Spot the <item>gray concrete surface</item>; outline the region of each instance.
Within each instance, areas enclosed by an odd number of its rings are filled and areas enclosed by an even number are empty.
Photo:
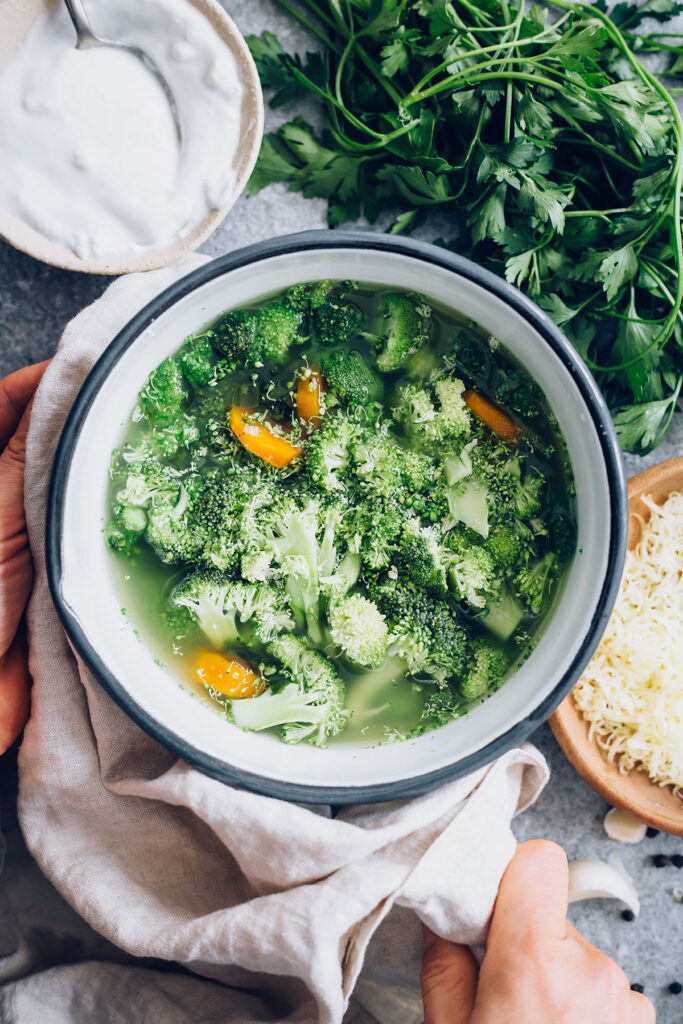
[[[553,777],[538,803],[515,823],[517,838],[548,837],[563,845],[570,857],[618,857],[634,881],[643,902],[640,918],[630,923],[621,919],[622,906],[610,901],[596,901],[571,907],[570,918],[589,940],[601,947],[621,964],[632,981],[641,983],[657,1007],[659,1024],[683,1024],[683,996],[670,995],[666,988],[674,979],[683,982],[683,903],[673,898],[676,887],[683,889],[683,871],[670,866],[658,870],[651,865],[652,854],[683,852],[683,842],[660,835],[633,847],[624,847],[605,837],[601,822],[607,807],[578,777],[560,752],[547,725],[532,737],[551,763]],[[98,296],[107,285],[107,278],[73,274],[44,266],[0,242],[0,376],[25,364],[50,356],[64,326],[75,313]],[[40,964],[71,960],[86,953],[111,960],[120,954],[74,919],[74,915],[42,877],[24,849],[13,814],[14,770],[11,756],[0,763],[0,780],[4,797],[3,820],[9,843],[8,861],[0,894],[0,934],[9,942],[3,926],[8,909],[21,916],[40,946]],[[253,199],[242,199],[203,249],[214,256],[259,239],[324,225],[324,207],[320,201],[305,201],[277,186]],[[245,32],[259,32],[266,28],[281,34],[283,41],[301,46],[303,35],[267,0],[224,0],[224,5]],[[683,413],[679,413],[664,443],[648,459],[625,458],[628,475],[650,463],[683,453]],[[352,1013],[354,1024],[364,1024],[378,1018],[356,1007]],[[0,957],[6,954],[0,940]]]

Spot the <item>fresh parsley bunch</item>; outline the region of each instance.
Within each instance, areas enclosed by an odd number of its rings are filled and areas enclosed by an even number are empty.
[[[299,117],[266,136],[249,188],[252,193],[279,180],[306,196],[328,198],[330,225],[391,214],[391,232],[410,231],[427,221],[456,242],[448,243],[529,293],[566,332],[594,374],[613,412],[623,448],[645,452],[660,441],[674,412],[683,380],[683,248],[681,225],[683,130],[670,82],[683,74],[683,35],[666,31],[666,22],[683,11],[676,0],[645,0],[644,4],[618,3],[608,16],[603,0],[594,5],[558,0],[544,8],[498,0],[299,0],[299,6],[276,0],[316,35],[322,50],[302,57],[285,53],[271,32],[248,39],[264,86],[273,88],[272,107],[311,92],[324,103],[326,126],[321,135]],[[639,58],[652,53],[663,66],[656,75]]]

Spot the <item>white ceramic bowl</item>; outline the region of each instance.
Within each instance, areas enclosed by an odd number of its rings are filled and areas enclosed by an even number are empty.
[[[539,309],[514,288],[473,264],[434,246],[370,233],[310,232],[252,246],[217,260],[188,275],[153,301],[117,336],[87,378],[65,426],[53,469],[48,530],[48,562],[53,596],[74,646],[111,694],[140,725],[190,763],[219,779],[281,797],[310,802],[343,803],[399,798],[418,793],[486,763],[530,734],[562,700],[588,661],[607,623],[620,579],[626,542],[627,508],[620,457],[609,414],[592,379],[566,339]],[[106,518],[109,453],[119,443],[138,392],[148,373],[192,332],[228,308],[240,306],[299,281],[342,278],[420,291],[436,302],[473,319],[507,346],[540,384],[554,410],[567,443],[575,475],[579,548],[533,653],[504,686],[465,717],[411,741],[372,747],[340,742],[321,750],[308,745],[288,746],[271,736],[242,732],[185,692],[122,623],[120,602],[101,528]]]
[[[258,156],[263,133],[263,98],[257,70],[246,43],[236,25],[216,0],[187,0],[188,4],[198,10],[208,21],[224,44],[232,53],[237,64],[243,89],[240,143],[234,161],[236,173],[233,187],[220,209],[212,211],[181,238],[158,248],[139,250],[105,259],[82,259],[72,251],[54,242],[15,216],[0,207],[0,237],[16,248],[43,262],[66,269],[96,274],[118,274],[148,270],[167,265],[196,249],[219,225],[244,189]],[[0,0],[0,67],[12,58],[37,17],[63,0]]]

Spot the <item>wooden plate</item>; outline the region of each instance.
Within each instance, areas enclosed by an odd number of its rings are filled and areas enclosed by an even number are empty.
[[[588,739],[588,725],[576,707],[571,693],[549,719],[552,730],[565,755],[584,780],[609,803],[632,814],[644,822],[660,830],[683,837],[683,803],[673,792],[670,786],[662,787],[652,783],[645,772],[634,770],[626,774],[620,772],[614,764],[608,761],[595,741]],[[630,480],[628,486],[630,516],[628,545],[631,550],[640,538],[641,527],[637,514],[647,520],[649,513],[642,501],[643,495],[649,495],[660,505],[672,491],[683,490],[683,457],[678,457],[647,469]]]

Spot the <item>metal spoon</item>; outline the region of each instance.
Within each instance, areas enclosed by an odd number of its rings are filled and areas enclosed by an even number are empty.
[[[81,49],[103,47],[118,49],[128,53],[141,62],[155,77],[164,91],[174,121],[178,142],[182,142],[182,133],[178,109],[174,95],[166,79],[158,66],[148,53],[138,47],[106,39],[100,36],[93,31],[90,25],[83,5],[82,0],[64,0],[67,9],[77,34],[76,48]]]

